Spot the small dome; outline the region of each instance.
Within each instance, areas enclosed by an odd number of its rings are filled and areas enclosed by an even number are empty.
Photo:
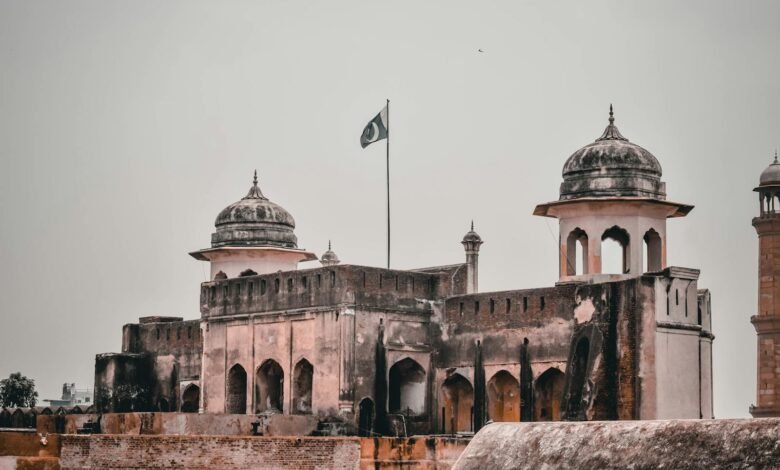
[[[579,149],[570,156],[564,165],[562,173],[563,179],[560,189],[560,199],[565,200],[589,197],[646,197],[661,200],[665,199],[665,184],[661,181],[662,169],[657,159],[648,150],[630,142],[622,135],[614,124],[614,115],[611,105],[609,123],[602,135],[594,142]]]
[[[228,206],[220,212],[215,221],[216,231],[212,236],[212,247],[231,246],[276,246],[288,248],[297,248],[297,239],[294,234],[295,222],[291,214],[279,205],[272,202],[265,197],[258,186],[257,175],[255,170],[253,185],[246,196],[240,200]]]
[[[323,266],[327,266],[336,265],[340,263],[340,261],[336,254],[332,251],[331,247],[331,243],[329,240],[328,250],[320,257],[320,261]]]
[[[467,232],[462,241],[464,245],[468,243],[479,245],[483,243],[483,241],[480,236],[474,230],[474,224],[472,220],[471,224],[471,228],[469,232]]]
[[[780,162],[778,162],[778,157],[776,151],[774,161],[761,173],[760,180],[760,186],[771,185],[780,185]]]

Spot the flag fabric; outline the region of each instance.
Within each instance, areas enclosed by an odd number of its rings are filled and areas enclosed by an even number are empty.
[[[383,139],[386,139],[388,135],[387,110],[387,106],[385,106],[365,127],[360,138],[361,147],[364,148],[373,143]]]

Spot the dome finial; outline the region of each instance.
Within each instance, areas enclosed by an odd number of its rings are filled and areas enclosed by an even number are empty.
[[[776,149],[775,151],[774,162],[772,163],[777,164],[779,163],[778,160],[778,150]]]
[[[329,240],[328,249],[329,251],[332,250],[331,244],[331,240]]]
[[[614,117],[613,106],[614,105],[610,104],[609,117],[609,123],[601,136],[595,141],[614,140],[628,141],[619,131],[614,124]]]
[[[471,231],[474,231],[474,222],[475,221],[471,220]]]
[[[267,199],[263,194],[260,189],[258,185],[257,170],[254,170],[253,182],[253,186],[252,186],[247,194],[243,199]]]

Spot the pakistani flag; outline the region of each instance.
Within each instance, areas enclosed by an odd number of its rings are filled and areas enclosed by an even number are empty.
[[[388,109],[387,104],[365,127],[360,138],[361,147],[364,148],[373,143],[383,139],[386,139],[388,135]]]

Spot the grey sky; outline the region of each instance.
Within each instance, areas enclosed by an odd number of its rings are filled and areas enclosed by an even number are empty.
[[[93,354],[120,350],[122,325],[152,313],[198,318],[199,285],[208,268],[186,254],[208,245],[218,210],[245,195],[256,167],[264,193],[294,214],[300,246],[322,254],[330,238],[342,262],[384,265],[384,145],[359,148],[361,127],[391,98],[394,266],[402,268],[458,262],[465,258],[459,242],[472,218],[484,240],[480,276],[482,291],[552,285],[557,278],[556,222],[531,216],[535,204],[557,199],[563,161],[575,150],[597,138],[605,126],[609,102],[615,105],[616,123],[625,136],[654,153],[663,166],[669,199],[697,205],[689,217],[670,221],[668,264],[702,269],[700,284],[713,292],[715,411],[718,417],[746,416],[755,394],[755,334],[748,317],[756,310],[757,240],[750,221],[759,209],[753,189],[780,139],[780,2],[643,2],[379,2],[14,1],[0,1],[0,377],[17,370],[37,380],[42,398],[57,396],[63,381],[92,387]]]

